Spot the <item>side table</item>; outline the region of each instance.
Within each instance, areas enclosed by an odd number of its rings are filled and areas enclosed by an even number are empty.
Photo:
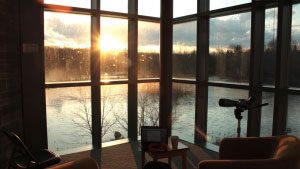
[[[186,169],[186,164],[187,152],[189,149],[189,147],[180,142],[178,142],[178,146],[177,148],[173,148],[169,146],[168,150],[167,151],[159,152],[142,151],[142,166],[146,165],[145,164],[145,156],[146,152],[153,160],[153,161],[157,161],[158,159],[167,158],[168,158],[168,163],[171,167],[172,157],[177,156],[181,156],[182,162],[182,169]]]

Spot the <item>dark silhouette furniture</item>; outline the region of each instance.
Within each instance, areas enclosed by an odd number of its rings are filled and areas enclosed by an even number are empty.
[[[45,168],[51,166],[60,162],[60,157],[52,152],[46,149],[38,150],[40,151],[31,152],[29,149],[19,137],[18,135],[17,135],[13,132],[7,129],[3,128],[2,127],[2,131],[9,139],[14,145],[14,149],[9,160],[9,169],[12,168],[22,168],[27,169],[31,168],[40,169]]]
[[[259,137],[237,138],[226,138],[221,141],[219,152],[219,160],[205,160],[200,162],[198,166],[199,169],[299,169],[300,167],[299,158],[300,160],[300,142],[298,138],[293,136],[280,136],[276,137]]]

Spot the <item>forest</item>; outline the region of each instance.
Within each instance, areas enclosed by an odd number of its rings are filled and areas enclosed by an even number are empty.
[[[52,47],[45,46],[45,70],[46,82],[79,81],[90,81],[90,49],[79,49]],[[228,48],[219,48],[209,53],[208,64],[209,81],[244,83],[249,83],[250,61],[250,49],[246,49],[239,45],[229,45]],[[127,79],[128,75],[128,65],[132,62],[128,59],[128,55],[127,51],[118,51],[114,52],[101,54],[100,59],[101,80]],[[189,52],[179,52],[173,54],[173,78],[178,78],[195,79],[196,71],[196,51]],[[276,40],[267,43],[264,54],[261,58],[262,72],[262,81],[263,85],[274,85],[275,81],[276,53]],[[154,53],[138,52],[138,78],[159,78],[160,71],[159,66],[160,62],[158,53],[152,52]],[[289,87],[300,87],[300,69],[298,65],[300,64],[300,48],[296,43],[292,43],[290,54],[288,61],[288,71]]]

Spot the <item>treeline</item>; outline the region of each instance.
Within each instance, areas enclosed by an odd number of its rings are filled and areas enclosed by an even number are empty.
[[[210,52],[209,62],[208,69],[209,77],[212,77],[211,80],[216,81],[223,81],[236,82],[243,83],[248,82],[249,76],[250,51],[251,50],[243,50],[241,46],[242,45],[232,45],[225,49],[216,49],[216,51]]]
[[[82,49],[65,48],[53,47],[46,46],[44,51],[45,53],[45,74],[47,82],[72,81],[83,81],[90,80],[90,50],[86,48]],[[128,58],[128,54],[126,50],[122,51],[118,51],[107,53],[102,53],[100,62],[101,76],[101,80],[110,79],[122,79],[127,78],[128,74],[128,67],[132,62]],[[159,65],[160,65],[159,57],[159,53],[138,53],[138,73],[140,78],[155,78],[159,77],[160,73]]]
[[[45,68],[46,80],[47,82],[56,81],[79,81],[90,80],[90,49],[78,49],[51,47],[45,47]],[[250,60],[250,49],[243,49],[241,45],[231,45],[227,48],[217,49],[214,51],[210,52],[208,62],[208,72],[210,80],[216,81],[235,82],[245,83],[249,82]],[[127,78],[128,74],[128,66],[130,66],[132,62],[128,59],[128,55],[127,51],[115,51],[117,52],[106,53],[102,54],[100,63],[101,75],[102,79],[114,79]],[[178,78],[190,78],[195,79],[196,75],[196,51],[189,52],[173,53],[173,77]],[[275,81],[276,57],[276,40],[274,41],[270,41],[265,47],[265,51],[262,57],[262,80],[264,85],[274,85]],[[160,64],[159,53],[144,53],[140,52],[138,55],[138,74],[139,78],[156,78],[160,76]],[[300,50],[298,45],[294,43],[291,48],[290,56],[288,66],[289,72],[288,77],[290,87],[300,87]]]
[[[89,80],[90,78],[90,50],[88,49],[78,49],[66,48],[52,47],[48,47],[46,46],[44,50],[45,56],[45,74],[46,82],[50,82],[71,81],[82,81]]]

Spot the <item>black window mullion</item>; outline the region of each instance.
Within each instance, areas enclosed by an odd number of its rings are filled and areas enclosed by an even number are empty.
[[[197,82],[196,89],[195,120],[195,136],[194,140],[195,144],[200,144],[206,142],[207,128],[207,115],[208,93],[208,84],[207,86],[208,79],[207,62],[209,54],[209,19],[208,15],[206,16],[201,16],[200,13],[207,12],[209,9],[209,0],[205,0],[201,1],[198,1],[197,8],[198,17],[197,18],[197,56],[196,63],[197,61],[196,68],[196,80]]]
[[[138,35],[137,8],[138,4],[138,0],[129,0],[128,2],[129,6],[128,10],[129,14],[128,27],[128,55],[130,62],[128,69],[128,138],[130,139],[137,140],[138,132],[137,134],[138,116],[137,108],[138,96],[137,91],[138,89],[137,84],[138,80],[137,79],[138,73],[137,69],[138,65],[137,52],[138,45],[137,43]]]
[[[173,0],[161,0],[161,21],[160,30],[161,34],[160,41],[160,48],[161,72],[160,91],[159,114],[159,123],[160,127],[164,127],[169,129],[169,135],[171,134],[172,112],[172,53],[173,55],[172,47],[173,25]]]
[[[262,101],[261,74],[261,60],[264,54],[264,31],[265,11],[264,7],[258,7],[252,9],[251,28],[251,46],[250,63],[249,88],[250,86],[249,95],[255,98],[254,106],[260,105]],[[247,136],[259,136],[260,134],[261,112],[261,108],[256,108],[258,109],[253,109],[248,111],[247,134]]]
[[[278,39],[277,37],[276,70],[275,90],[274,107],[273,132],[271,134],[276,135],[286,134],[285,133],[287,118],[287,109],[288,95],[287,91],[288,87],[288,57],[290,52],[291,36],[291,31],[292,9],[292,4],[286,4],[285,0],[280,0],[278,10],[278,28],[277,33]]]
[[[92,143],[94,148],[101,148],[101,141],[102,143],[101,134],[102,130],[101,121],[101,111],[100,113],[101,105],[101,95],[100,91],[101,91],[99,83],[100,81],[100,53],[99,48],[100,26],[100,18],[97,14],[93,14],[91,17],[91,66],[91,84],[92,82],[91,91],[91,100],[92,122]],[[100,10],[100,2],[96,0],[92,0],[92,9]]]

